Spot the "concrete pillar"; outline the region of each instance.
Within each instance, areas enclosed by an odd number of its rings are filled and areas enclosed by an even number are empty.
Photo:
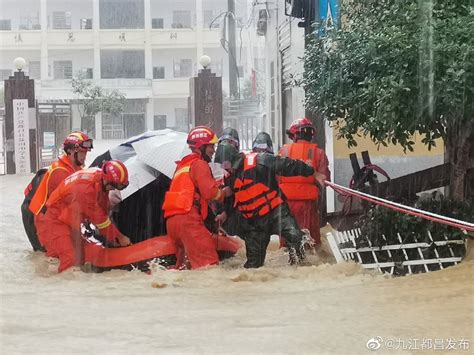
[[[94,58],[93,77],[94,80],[98,80],[101,79],[101,72],[100,49],[100,15],[99,0],[93,0],[93,14],[92,19],[93,23],[92,28],[93,26],[93,54]]]
[[[202,0],[196,0],[196,41],[197,45],[196,50],[196,68],[200,68],[199,60],[204,53],[203,52],[203,30],[204,26],[203,19],[203,13]]]
[[[101,140],[102,138],[102,113],[98,113],[95,117],[95,124],[96,140]]]
[[[146,107],[146,130],[154,130],[154,101],[153,97],[150,97],[147,102]]]
[[[40,0],[40,14],[41,36],[41,51],[40,70],[40,74],[41,80],[47,80],[49,77],[49,69],[48,71],[49,65],[48,51],[47,30],[48,32],[47,23],[47,0]]]
[[[144,18],[145,24],[144,22],[145,36],[145,79],[153,79],[153,65],[152,61],[151,30],[151,21],[152,23],[151,14],[151,7],[150,0],[144,0]]]

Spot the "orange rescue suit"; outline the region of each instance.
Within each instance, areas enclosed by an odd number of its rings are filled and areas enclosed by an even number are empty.
[[[101,169],[93,168],[79,171],[66,178],[50,196],[46,204],[45,222],[38,231],[50,256],[58,257],[60,261],[59,272],[64,270],[76,264],[81,264],[82,243],[78,235],[80,223],[86,219],[97,226],[101,234],[110,240],[114,240],[120,233],[112,223],[108,216],[109,203],[108,192],[104,190],[102,182],[103,173]]]
[[[56,189],[47,201],[46,205],[52,212],[47,211],[47,215],[56,215],[59,221],[66,224],[71,228],[79,228],[79,224],[85,219],[89,219],[100,231],[100,234],[112,240],[120,233],[112,223],[108,215],[109,205],[108,192],[103,190],[102,181],[103,173],[101,169],[95,168],[91,168],[82,170],[66,178],[62,184]]]
[[[246,177],[250,175],[249,172],[257,167],[257,153],[250,153],[245,156],[244,165],[244,174],[242,179],[236,178],[234,183],[235,201],[235,205],[236,207],[244,218],[250,218],[258,216],[263,216],[267,214],[272,210],[283,203],[283,201],[276,190],[272,190],[265,184]]]
[[[289,200],[318,200],[320,195],[314,176],[313,175],[308,177],[301,176],[289,177],[279,177],[279,184],[282,191]],[[286,144],[280,150],[279,155],[290,158],[300,160],[317,170],[319,163],[319,150],[316,144],[305,142],[296,142],[298,143]]]
[[[166,194],[165,200],[163,205],[164,215],[165,218],[180,214],[180,215],[190,213],[193,204],[200,205],[200,212],[204,221],[207,217],[208,213],[208,202],[196,192],[195,186],[190,175],[190,169],[192,164],[196,161],[201,160],[200,156],[196,154],[190,154],[187,158],[182,160],[177,163],[177,167],[169,190]]]
[[[167,231],[168,235],[178,248],[177,257],[179,266],[183,263],[185,251],[192,269],[218,264],[219,260],[216,250],[216,244],[215,239],[204,224],[204,220],[207,216],[208,211],[207,207],[209,200],[215,200],[222,202],[224,198],[224,193],[218,186],[212,175],[209,165],[196,152],[188,155],[179,161],[169,190],[166,194],[163,208],[165,212]]]
[[[72,165],[67,155],[62,155],[49,167],[38,187],[37,190],[30,203],[29,208],[33,214],[38,215],[41,211],[46,203],[47,199],[50,195],[64,179],[68,176],[81,169],[81,167],[79,166]]]

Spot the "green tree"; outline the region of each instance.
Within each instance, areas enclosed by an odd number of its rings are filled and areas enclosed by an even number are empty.
[[[72,79],[72,83],[73,93],[77,95],[79,100],[79,113],[81,117],[81,125],[83,125],[86,117],[95,117],[96,114],[101,113],[121,114],[123,111],[126,99],[124,94],[117,90],[107,90],[95,84],[92,80],[88,80],[79,74],[78,76]]]
[[[435,145],[435,139],[443,138],[446,148],[446,161],[452,164],[450,191],[453,197],[461,199],[466,195],[466,172],[473,169],[474,155],[474,93],[474,11],[470,0],[367,0],[358,2],[346,1],[341,4],[342,28],[327,30],[324,36],[313,36],[305,54],[305,69],[304,84],[306,91],[306,107],[314,112],[319,112],[339,130],[340,137],[347,140],[349,147],[356,144],[354,137],[361,134],[368,136],[376,143],[385,145],[389,142],[402,145],[407,150],[413,151],[413,135],[418,132],[423,138],[422,142],[430,148]]]

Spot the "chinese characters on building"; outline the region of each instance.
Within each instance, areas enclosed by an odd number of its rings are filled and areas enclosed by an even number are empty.
[[[204,99],[205,104],[204,109],[204,113],[207,115],[212,115],[214,112],[214,99],[211,91],[210,90],[206,90],[205,96]]]
[[[16,174],[29,174],[31,171],[30,162],[29,139],[29,128],[28,105],[28,100],[24,99],[19,100],[13,100],[13,111],[14,131],[15,153]]]

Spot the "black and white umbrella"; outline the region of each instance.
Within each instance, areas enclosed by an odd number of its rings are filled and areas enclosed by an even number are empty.
[[[116,147],[110,149],[96,158],[90,166],[100,166],[104,160],[118,159],[124,162],[129,172],[129,186],[120,193],[122,199],[113,215],[114,221],[122,233],[130,237],[132,242],[136,243],[154,236],[166,234],[165,220],[161,209],[166,191],[168,191],[176,166],[176,162],[191,152],[186,142],[187,134],[169,129],[149,131],[127,140]],[[210,164],[213,174],[216,179],[222,178],[223,172],[219,164]]]
[[[179,140],[181,145],[186,145],[186,134],[168,129],[163,130],[149,131],[129,139],[103,153],[94,160],[90,167],[101,166],[104,161],[118,159],[124,162],[129,172],[129,186],[121,192],[121,201],[113,214],[114,221],[122,233],[130,237],[133,243],[148,239],[155,236],[166,234],[165,221],[161,207],[163,203],[164,197],[170,186],[172,174],[174,174],[176,154],[169,155],[161,150],[156,151],[154,147],[164,142]],[[166,166],[170,167],[166,174],[144,162],[140,157],[144,157],[147,162],[161,161],[159,167]],[[157,157],[152,156],[147,153],[152,150]],[[171,171],[171,176],[167,175]]]
[[[121,191],[121,197],[123,201],[131,196],[136,192],[152,182],[162,174],[171,179],[176,166],[175,162],[191,152],[186,143],[187,134],[169,129],[149,131],[137,136],[130,138],[116,147],[112,148],[95,159],[91,166],[100,166],[103,161],[114,159],[122,160],[129,171],[129,186],[125,189]]]

